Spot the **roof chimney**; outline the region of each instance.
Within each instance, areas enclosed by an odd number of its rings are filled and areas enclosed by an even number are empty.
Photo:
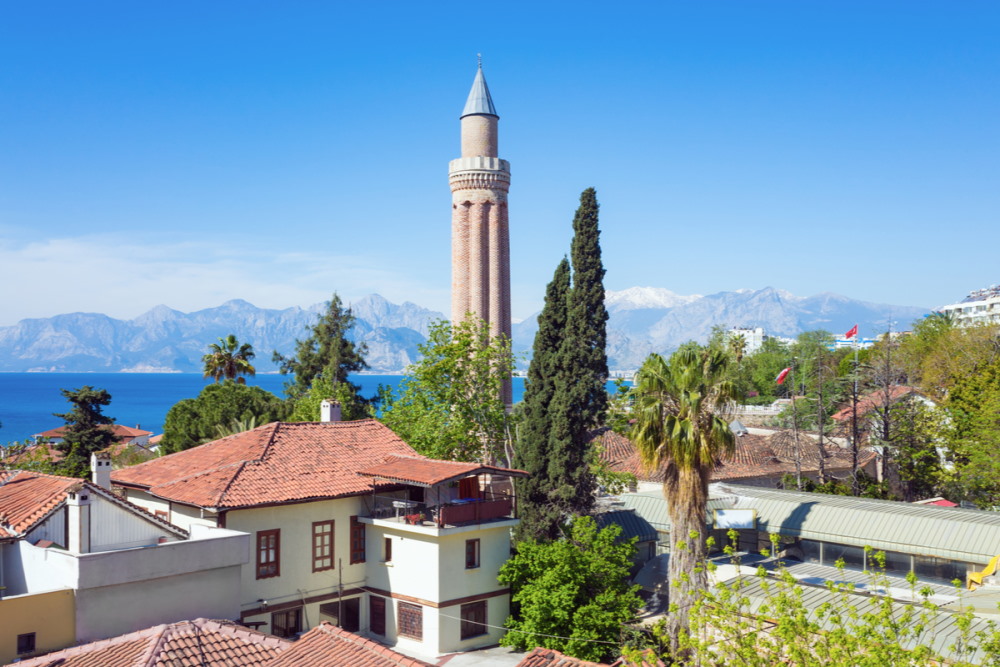
[[[92,482],[96,485],[108,490],[112,489],[111,487],[112,458],[110,452],[105,450],[98,452],[94,452],[91,457],[91,462]]]
[[[339,402],[333,399],[324,399],[321,403],[321,422],[337,422],[341,421],[341,406]]]

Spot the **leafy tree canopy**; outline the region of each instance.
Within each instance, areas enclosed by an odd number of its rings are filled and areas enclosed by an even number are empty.
[[[408,376],[402,381],[398,397],[390,390],[383,391],[382,421],[405,441],[421,453],[431,457],[462,461],[510,462],[512,454],[510,444],[510,420],[500,394],[503,382],[514,370],[509,340],[502,336],[491,338],[488,325],[477,318],[469,317],[453,327],[443,320],[431,324],[428,340],[418,348],[422,359],[408,369]]]
[[[289,405],[278,397],[258,387],[250,386],[228,380],[218,384],[207,385],[196,398],[183,400],[174,405],[167,414],[162,445],[167,452],[177,452],[199,445],[219,437],[220,432],[233,432],[234,424],[264,424],[285,419],[289,411]]]
[[[308,328],[310,334],[307,338],[296,341],[295,352],[292,356],[287,357],[275,351],[272,358],[279,368],[279,372],[293,377],[286,385],[286,394],[294,403],[308,395],[317,378],[323,377],[333,386],[344,383],[354,399],[361,401],[358,386],[348,381],[348,375],[369,368],[364,358],[367,349],[364,343],[356,344],[348,337],[355,321],[350,308],[345,308],[335,292],[316,324]],[[332,396],[321,396],[321,400]]]
[[[105,390],[86,385],[78,389],[60,391],[72,406],[70,412],[53,415],[65,421],[66,427],[62,442],[54,446],[65,455],[59,467],[61,473],[69,476],[84,477],[89,476],[91,455],[108,447],[114,443],[114,435],[109,427],[115,420],[103,414],[103,408],[111,403],[111,395]]]
[[[637,593],[639,587],[627,585],[631,557],[635,550],[635,539],[619,543],[620,527],[612,526],[599,531],[592,517],[575,517],[565,538],[543,543],[529,540],[519,543],[517,553],[502,566],[497,580],[512,587],[512,601],[518,612],[507,620],[506,627],[510,630],[501,641],[503,645],[526,651],[538,646],[555,649],[576,657],[596,662],[617,655],[622,625],[634,621],[642,602]]]

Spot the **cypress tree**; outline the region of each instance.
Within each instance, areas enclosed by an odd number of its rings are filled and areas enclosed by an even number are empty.
[[[520,523],[516,535],[518,540],[530,539],[543,540],[556,536],[561,519],[560,510],[549,501],[549,453],[550,419],[549,409],[555,397],[558,376],[562,375],[558,366],[565,332],[570,286],[570,268],[568,260],[564,258],[559,264],[546,290],[544,306],[539,317],[523,402],[523,420],[518,430],[518,442],[515,451],[515,467],[530,472],[531,478],[516,480]]]
[[[599,206],[594,188],[589,188],[581,194],[580,203],[573,222],[574,234],[571,247],[571,256],[573,275],[567,329],[567,342],[571,340],[577,382],[583,385],[580,410],[581,425],[585,430],[603,425],[608,403],[606,385],[608,374],[606,347],[606,326],[608,314],[604,304],[605,292],[603,281],[605,270],[602,262],[598,223]]]
[[[531,473],[531,479],[519,481],[519,512],[522,522],[518,530],[517,538],[552,539],[558,537],[563,518],[589,512],[593,505],[594,479],[589,466],[590,430],[602,424],[607,407],[606,310],[604,304],[603,267],[599,242],[598,207],[595,190],[591,188],[583,192],[573,223],[574,235],[571,247],[572,270],[565,258],[559,265],[546,293],[545,306],[540,316],[524,401],[524,417],[518,441],[517,466]]]

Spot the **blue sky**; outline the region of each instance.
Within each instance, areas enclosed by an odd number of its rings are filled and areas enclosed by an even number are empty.
[[[160,303],[188,312],[240,297],[264,307],[311,305],[337,291],[348,301],[373,292],[448,312],[450,276],[450,201],[446,163],[459,155],[459,119],[480,52],[500,118],[500,154],[512,163],[510,202],[514,317],[522,318],[539,309],[546,281],[569,245],[571,220],[581,189],[598,188],[607,287],[656,286],[687,294],[775,286],[803,296],[828,291],[880,303],[937,307],[999,280],[996,245],[1000,235],[1000,4],[993,2],[583,2],[563,3],[99,2],[3,3],[0,16],[0,325],[72,311],[94,311],[129,319]]]

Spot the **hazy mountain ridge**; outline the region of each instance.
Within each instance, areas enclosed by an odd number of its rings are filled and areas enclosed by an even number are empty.
[[[0,327],[0,371],[55,371],[72,372],[165,371],[200,372],[208,343],[231,333],[254,346],[258,372],[274,371],[270,352],[291,353],[296,339],[304,337],[323,309],[323,303],[306,308],[263,309],[242,300],[231,300],[217,307],[186,313],[160,305],[131,320],[119,320],[97,313],[74,313],[20,321],[16,326]],[[609,366],[613,369],[636,369],[650,352],[669,352],[687,340],[705,341],[714,326],[762,326],[769,334],[790,337],[806,330],[823,328],[839,334],[858,323],[864,336],[882,330],[890,316],[896,323],[893,328],[904,328],[930,310],[868,303],[828,292],[804,298],[779,289],[742,290],[706,295],[680,295],[663,288],[637,287],[607,293]],[[398,373],[418,358],[417,346],[425,340],[430,323],[445,316],[409,302],[397,305],[374,293],[350,305],[357,320],[351,338],[368,344],[368,362],[373,372]],[[513,350],[526,356],[530,351],[537,328],[537,314],[513,326]]]
[[[259,308],[243,300],[231,300],[217,307],[186,313],[160,305],[131,320],[118,320],[101,314],[77,313],[58,315],[51,318],[24,320],[13,326],[0,328],[0,371],[116,372],[121,371],[163,371],[200,372],[208,343],[232,333],[241,341],[251,343],[257,354],[254,363],[259,373],[277,370],[270,357],[274,349],[288,355],[294,348],[295,340],[308,335],[307,328],[315,323],[325,305],[319,304],[306,308],[294,307],[280,310]],[[416,359],[418,344],[425,339],[428,324],[444,315],[409,303],[398,306],[377,295],[370,295],[352,305],[357,318],[352,338],[369,346],[367,360],[374,372],[397,372]]]

